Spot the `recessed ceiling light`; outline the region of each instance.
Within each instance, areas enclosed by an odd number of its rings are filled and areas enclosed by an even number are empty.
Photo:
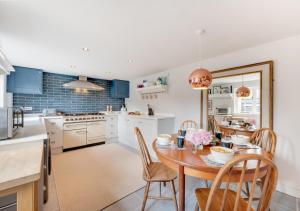
[[[133,63],[133,60],[131,59],[128,60],[129,63]]]
[[[76,67],[76,65],[70,65],[70,68],[75,69]]]
[[[82,50],[86,52],[90,51],[90,49],[86,47],[82,48]]]

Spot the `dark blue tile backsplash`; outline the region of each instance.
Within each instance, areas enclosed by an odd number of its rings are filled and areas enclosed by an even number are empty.
[[[101,86],[106,89],[103,91],[88,91],[88,93],[76,93],[75,90],[65,89],[62,84],[75,80],[78,80],[79,77],[45,72],[43,74],[43,95],[33,94],[14,94],[13,98],[13,102],[14,106],[19,107],[19,106],[26,107],[32,107],[32,111],[26,111],[26,113],[42,113],[43,109],[48,108],[55,108],[59,111],[66,112],[92,112],[105,111],[107,105],[112,105],[113,110],[120,110],[121,106],[125,103],[125,99],[121,99],[111,98],[110,94],[112,83],[113,82],[108,80],[96,79],[88,78],[88,81],[97,84]]]

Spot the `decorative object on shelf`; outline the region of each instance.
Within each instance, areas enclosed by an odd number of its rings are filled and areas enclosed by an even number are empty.
[[[148,110],[148,114],[149,116],[153,116],[154,114],[153,108],[151,108],[149,104],[147,104]]]
[[[199,90],[208,89],[212,82],[212,76],[210,72],[206,69],[202,68],[200,68],[195,70],[190,74],[189,78],[189,82],[193,89]]]
[[[221,94],[221,86],[213,86],[213,93],[211,94]]]
[[[242,74],[242,86],[237,89],[236,93],[237,97],[245,98],[250,96],[250,89],[248,87],[244,86],[244,78]]]
[[[210,132],[206,131],[202,129],[188,129],[186,135],[186,140],[192,143],[194,146],[193,152],[196,153],[197,150],[202,150],[204,145],[208,145],[209,144],[211,140],[211,136]]]

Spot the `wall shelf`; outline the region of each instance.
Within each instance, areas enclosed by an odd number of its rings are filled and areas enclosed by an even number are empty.
[[[167,85],[158,85],[154,86],[141,88],[137,88],[136,91],[142,94],[153,94],[166,92],[168,87]]]

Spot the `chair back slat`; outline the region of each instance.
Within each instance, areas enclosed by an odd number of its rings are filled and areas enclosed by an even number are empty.
[[[274,155],[276,148],[276,144],[277,140],[276,135],[273,130],[272,130],[268,128],[261,128],[263,129],[259,129],[251,136],[250,141],[251,143],[256,145],[259,146],[266,151],[272,153],[270,154]]]
[[[150,165],[152,162],[152,160],[147,147],[145,141],[141,132],[139,128],[135,127],[134,130],[136,139],[138,142],[140,151],[140,155],[142,160],[144,172],[147,179],[150,179]]]
[[[235,200],[234,207],[234,211],[237,211],[239,204],[240,198],[240,194],[242,189],[242,185],[244,180],[247,164],[247,160],[246,159],[243,163],[242,172],[240,178],[240,180],[238,184],[237,189]],[[232,172],[232,169],[231,170]]]
[[[195,121],[191,120],[187,120],[183,121],[180,127],[180,129],[182,129],[193,128],[198,129],[198,125]]]
[[[244,182],[252,182],[251,189],[247,206],[247,210],[245,206],[244,209],[248,211],[252,209],[252,205],[255,187],[257,179],[261,179],[263,182],[262,196],[260,198],[257,208],[258,211],[265,211],[269,206],[272,194],[275,191],[278,173],[277,168],[273,162],[269,159],[261,155],[255,154],[240,154],[230,161],[222,168],[220,170],[212,185],[208,198],[206,205],[206,211],[213,210],[214,206],[214,198],[221,189],[220,184],[227,182],[226,187],[221,191],[224,191],[221,202],[220,210],[230,209],[228,207],[229,205],[231,210],[237,211],[241,209],[241,194],[242,186]],[[235,176],[239,175],[239,180],[236,186],[236,190],[234,198],[231,202],[227,199],[230,180],[233,173]],[[242,167],[236,167],[237,164],[242,164]],[[248,167],[251,166],[251,169]]]

